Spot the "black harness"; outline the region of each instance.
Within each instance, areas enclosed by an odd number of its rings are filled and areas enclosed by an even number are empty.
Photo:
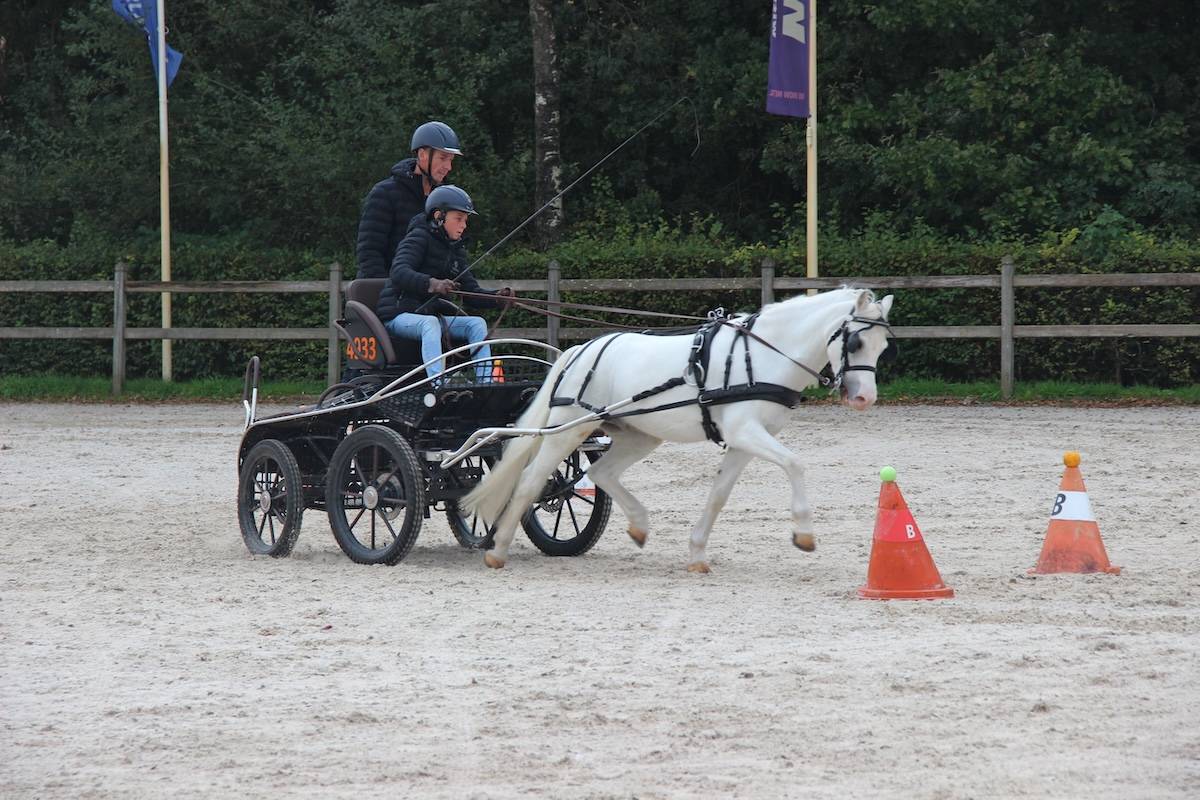
[[[647,408],[620,412],[609,412],[606,407],[591,405],[583,397],[607,348],[625,332],[589,341],[575,353],[556,379],[549,403],[550,407],[577,405],[605,420],[641,415],[692,405],[700,406],[703,429],[707,438],[719,446],[725,444],[709,410],[711,406],[751,400],[764,400],[793,408],[803,400],[800,392],[781,385],[754,381],[749,339],[756,340],[816,377],[822,386],[833,389],[840,388],[846,371],[877,371],[874,365],[850,365],[848,356],[861,348],[860,332],[871,327],[885,327],[890,333],[891,327],[885,320],[865,318],[853,315],[846,319],[827,341],[827,345],[842,337],[841,367],[831,380],[796,360],[751,331],[759,315],[751,315],[741,322],[726,318],[722,309],[710,313],[710,321],[696,328],[676,331],[670,335],[694,335],[682,376],[673,378],[633,396],[631,402],[641,401],[682,385],[691,385],[697,388],[697,397]],[[734,330],[734,336],[725,359],[723,383],[719,388],[706,388],[714,337],[723,326]],[[602,342],[575,397],[558,397],[558,391],[565,376],[597,342]],[[738,342],[742,343],[747,383],[729,385],[733,361]],[[864,327],[851,331],[848,326],[852,322],[864,323]],[[894,352],[894,345],[889,345],[888,351]]]
[[[711,321],[694,329],[685,329],[674,335],[693,335],[693,340],[682,376],[672,378],[633,397],[635,403],[682,385],[691,385],[697,388],[697,397],[647,408],[621,412],[610,412],[585,400],[584,396],[601,358],[609,346],[625,332],[590,341],[577,351],[558,376],[552,390],[550,407],[577,405],[607,420],[652,413],[692,405],[700,406],[703,429],[707,438],[719,445],[725,444],[710,412],[711,406],[751,400],[764,400],[794,408],[802,399],[800,392],[778,384],[754,381],[749,338],[762,339],[750,333],[759,315],[755,314],[740,322],[729,321],[721,311],[712,315]],[[712,357],[712,345],[717,333],[723,326],[734,329],[734,336],[725,359],[723,380],[720,387],[709,388],[706,384]],[[595,355],[575,397],[558,396],[560,386],[567,373],[599,342]],[[733,361],[740,341],[742,346],[747,378],[746,383],[730,385]]]

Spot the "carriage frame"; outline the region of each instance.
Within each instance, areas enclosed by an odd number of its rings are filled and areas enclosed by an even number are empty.
[[[547,343],[523,339],[489,339],[489,345],[518,351],[483,359],[470,359],[470,344],[445,351],[448,366],[435,380],[426,376],[426,365],[362,363],[355,360],[353,326],[339,325],[352,366],[360,366],[347,381],[330,386],[313,405],[262,417],[258,416],[259,358],[249,361],[243,386],[244,430],[238,453],[238,516],[243,539],[252,553],[278,557],[288,556],[296,543],[305,509],[324,511],[339,547],[356,563],[394,565],[408,555],[424,523],[436,510],[444,513],[456,541],[467,549],[487,549],[492,533],[480,519],[466,516],[457,505],[501,455],[503,435],[480,442],[480,431],[515,431],[514,424],[540,388],[553,362],[530,351],[555,359],[561,352]],[[546,555],[573,556],[588,551],[602,534],[611,510],[612,499],[586,479],[587,466],[606,450],[610,441],[597,430],[551,474],[542,494],[521,520],[529,540]]]

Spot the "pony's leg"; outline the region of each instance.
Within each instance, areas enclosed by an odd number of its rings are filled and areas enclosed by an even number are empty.
[[[706,555],[706,546],[711,530],[733,487],[745,467],[753,457],[750,453],[732,448],[727,450],[723,457],[703,510],[690,535],[688,572],[710,573]]]
[[[759,424],[751,423],[738,426],[735,430],[728,431],[726,438],[731,450],[736,448],[780,466],[788,476],[792,488],[791,509],[793,531],[792,542],[800,550],[811,551],[815,549],[811,509],[808,503],[804,483],[803,465],[799,457],[780,443],[775,437]]]
[[[586,439],[590,432],[586,425],[578,429],[564,432],[546,438],[534,459],[523,471],[517,486],[504,511],[497,521],[493,548],[485,553],[484,560],[487,567],[502,568],[505,564],[510,547],[521,518],[543,491],[548,478],[563,460],[575,450]]]
[[[648,513],[643,504],[627,489],[620,482],[619,478],[629,466],[639,461],[660,445],[662,440],[639,431],[627,428],[606,430],[612,436],[612,446],[600,459],[589,467],[588,475],[595,484],[615,500],[629,521],[628,534],[640,548],[645,545],[648,534]]]

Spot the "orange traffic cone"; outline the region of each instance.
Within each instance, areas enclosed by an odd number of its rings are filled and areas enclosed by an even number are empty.
[[[1079,468],[1080,454],[1072,451],[1064,454],[1063,460],[1065,467],[1053,508],[1047,532],[1037,565],[1029,570],[1030,574],[1102,572],[1119,575],[1121,568],[1110,565],[1098,527],[1092,512],[1084,483]]]
[[[884,467],[880,473],[882,482],[866,584],[858,589],[858,597],[873,599],[927,599],[952,597],[955,590],[945,585],[927,549],[922,536],[895,482],[896,471],[890,467]]]
[[[505,378],[501,359],[493,359],[492,376],[492,383],[505,383]]]
[[[585,470],[577,482],[575,488],[575,493],[582,496],[594,498],[596,493],[596,489],[595,485],[588,476]]]

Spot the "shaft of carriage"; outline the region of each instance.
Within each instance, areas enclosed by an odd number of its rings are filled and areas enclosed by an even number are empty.
[[[630,397],[614,403],[598,411],[590,412],[569,422],[556,426],[533,428],[503,427],[483,428],[472,433],[460,448],[442,460],[440,466],[444,468],[451,467],[480,449],[502,438],[510,438],[524,436],[540,437],[549,436],[571,430],[586,424],[595,424],[603,421],[613,413],[637,401],[640,398]]]

